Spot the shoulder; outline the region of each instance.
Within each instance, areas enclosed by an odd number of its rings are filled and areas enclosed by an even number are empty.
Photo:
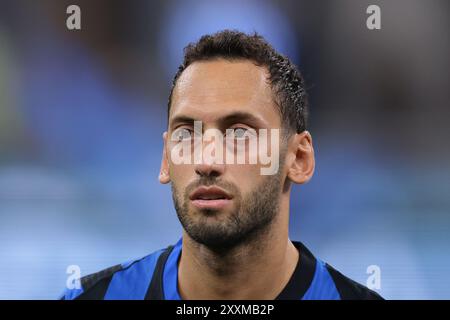
[[[384,299],[377,293],[370,289],[345,276],[327,263],[324,262],[313,255],[305,245],[300,242],[293,242],[298,249],[303,260],[303,271],[308,268],[310,272],[303,272],[303,278],[309,278],[309,287],[302,299],[311,299],[316,300],[320,299],[335,300],[371,300]]]
[[[353,280],[347,277],[325,262],[326,268],[333,280],[338,291],[340,295],[341,299],[346,300],[384,300],[377,292],[373,291]]]
[[[112,283],[113,277],[115,283],[119,283],[122,288],[129,286],[135,287],[136,283],[147,282],[151,280],[152,275],[159,257],[166,249],[160,249],[150,254],[138,259],[133,260],[107,268],[95,273],[85,276],[80,279],[81,288],[70,289],[66,289],[61,297],[62,300],[104,299],[107,294],[108,289]]]

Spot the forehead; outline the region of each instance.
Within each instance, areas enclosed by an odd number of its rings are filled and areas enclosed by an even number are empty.
[[[278,110],[274,101],[266,67],[257,66],[249,60],[238,60],[230,61],[222,59],[216,60],[196,62],[185,69],[178,80],[174,89],[169,120],[179,115],[188,116],[203,121],[213,121],[234,112],[247,112],[272,124],[280,122]]]

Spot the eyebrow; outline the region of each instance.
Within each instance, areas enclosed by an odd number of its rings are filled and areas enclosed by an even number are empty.
[[[217,119],[220,122],[226,126],[234,123],[241,122],[246,122],[253,125],[257,126],[261,126],[265,125],[265,121],[257,117],[252,114],[247,112],[237,111]],[[178,115],[173,118],[170,122],[170,127],[172,128],[179,124],[193,123],[199,120],[192,117],[184,115]]]

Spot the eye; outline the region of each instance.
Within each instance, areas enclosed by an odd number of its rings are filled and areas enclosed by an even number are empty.
[[[247,129],[241,128],[238,128],[234,129],[234,134],[236,138],[240,139],[245,138],[245,135],[247,131]]]
[[[178,128],[173,132],[173,136],[175,139],[175,140],[179,142],[189,140],[191,139],[191,132],[189,129],[185,128]]]
[[[232,128],[228,129],[231,130],[231,134],[232,134],[234,139],[240,140],[248,138],[251,134],[252,132],[248,128],[242,127],[237,127],[236,128]]]

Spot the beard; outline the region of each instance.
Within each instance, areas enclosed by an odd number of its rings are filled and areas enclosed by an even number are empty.
[[[203,176],[186,187],[182,194],[172,182],[172,189],[173,199],[177,215],[186,233],[196,242],[204,245],[213,251],[222,252],[259,238],[268,231],[278,212],[279,206],[279,198],[281,191],[280,172],[271,176],[265,176],[263,180],[248,193],[242,194],[235,185],[212,176]],[[202,210],[190,209],[190,203],[189,196],[191,192],[200,186],[208,186],[215,185],[222,188],[233,195],[233,207],[231,212],[220,212],[220,210]]]

